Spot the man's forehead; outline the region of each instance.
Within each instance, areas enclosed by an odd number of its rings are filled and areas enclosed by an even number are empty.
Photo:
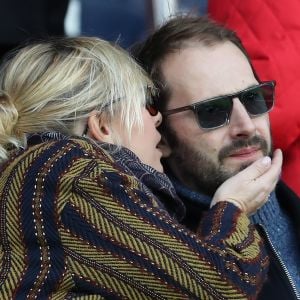
[[[244,89],[257,83],[250,64],[243,52],[231,42],[224,42],[212,45],[194,44],[171,54],[167,56],[162,65],[162,73],[167,85],[170,90],[171,94],[170,100],[177,102],[179,97],[183,101],[185,99],[190,101],[205,99],[221,95],[233,93]]]

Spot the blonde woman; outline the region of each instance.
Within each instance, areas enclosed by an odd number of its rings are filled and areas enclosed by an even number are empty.
[[[23,47],[4,63],[0,71],[0,155],[1,159],[0,182],[0,299],[232,299],[255,298],[265,278],[268,262],[261,238],[246,217],[264,203],[268,193],[273,187],[280,171],[281,155],[278,151],[272,161],[267,157],[255,163],[222,185],[216,194],[210,211],[204,218],[196,235],[177,223],[184,213],[184,207],[163,171],[160,161],[163,152],[159,149],[160,136],[156,129],[162,118],[151,102],[151,94],[155,93],[152,83],[145,74],[124,51],[105,41],[95,38],[67,38],[42,42]]]

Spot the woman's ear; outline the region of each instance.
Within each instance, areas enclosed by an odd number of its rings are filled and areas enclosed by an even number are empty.
[[[113,143],[113,138],[112,134],[113,134],[111,127],[107,119],[103,113],[100,117],[98,116],[96,112],[92,112],[88,119],[87,124],[88,122],[88,134],[92,139],[103,142],[112,143]]]

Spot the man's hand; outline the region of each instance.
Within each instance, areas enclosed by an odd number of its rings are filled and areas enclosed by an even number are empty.
[[[270,157],[265,157],[254,162],[248,167],[234,176],[225,181],[217,190],[213,198],[211,205],[212,206],[218,202],[223,201],[227,201],[232,203],[238,207],[248,215],[255,213],[259,208],[263,206],[268,199],[269,195],[274,189],[281,173],[282,159],[282,151],[278,149],[274,151],[274,155],[272,161],[271,161]]]

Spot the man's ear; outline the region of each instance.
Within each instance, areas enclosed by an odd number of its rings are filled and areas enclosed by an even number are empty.
[[[99,117],[96,112],[92,112],[88,119],[87,124],[88,122],[88,135],[95,140],[103,142],[112,143],[113,143],[112,129],[107,119],[103,114]]]
[[[159,143],[159,148],[162,152],[162,156],[164,157],[168,157],[170,156],[172,151],[170,146],[169,145],[169,144],[165,137],[162,136],[161,141]]]

